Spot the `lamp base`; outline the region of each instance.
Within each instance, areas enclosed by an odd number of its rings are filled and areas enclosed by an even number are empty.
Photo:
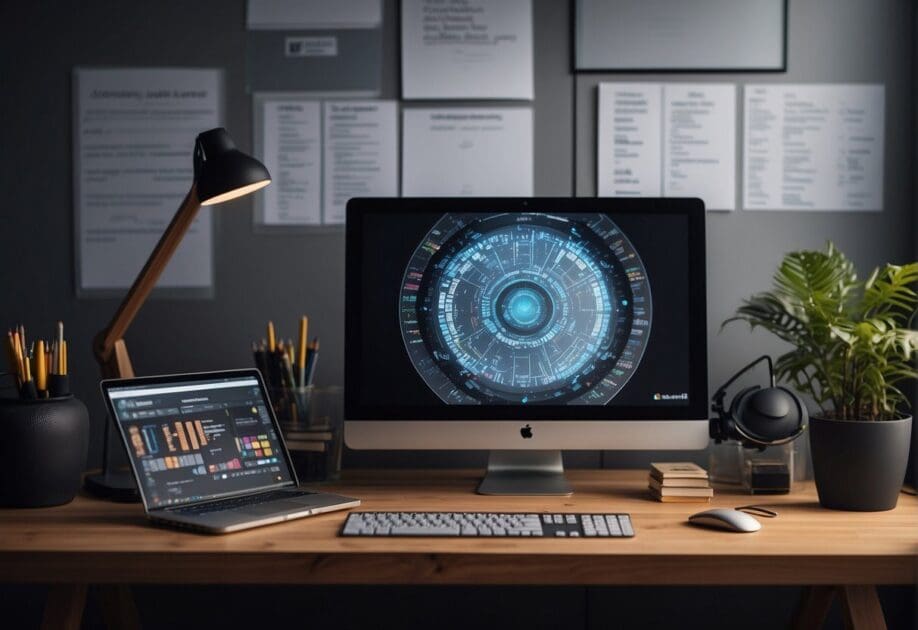
[[[126,470],[118,471],[111,471],[107,471],[86,476],[84,480],[84,487],[91,494],[97,497],[123,503],[135,503],[141,500],[131,472]]]

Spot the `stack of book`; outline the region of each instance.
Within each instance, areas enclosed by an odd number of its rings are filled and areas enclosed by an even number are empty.
[[[282,424],[281,426],[287,448],[290,453],[299,481],[304,482],[324,481],[335,478],[340,470],[341,444],[337,431],[330,427],[305,427],[301,425]]]
[[[696,464],[689,462],[673,462],[671,463],[652,463],[649,478],[649,488],[652,495],[661,502],[709,502],[713,494],[707,471]]]
[[[287,448],[291,452],[297,451],[306,452],[326,452],[329,448],[329,443],[334,439],[334,435],[330,427],[311,427],[307,428],[300,425],[286,424],[282,424],[281,426]]]

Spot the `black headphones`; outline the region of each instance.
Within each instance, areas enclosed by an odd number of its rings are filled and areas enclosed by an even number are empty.
[[[771,356],[765,355],[757,359],[739,371],[714,393],[712,410],[717,416],[710,420],[710,436],[717,443],[727,440],[737,440],[748,448],[760,448],[789,443],[801,435],[806,428],[808,417],[807,407],[799,396],[787,388],[776,386]],[[771,386],[763,388],[757,385],[743,389],[733,398],[728,410],[724,405],[727,388],[748,371],[762,361],[767,361]]]

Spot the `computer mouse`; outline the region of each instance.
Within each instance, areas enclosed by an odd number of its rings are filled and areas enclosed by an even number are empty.
[[[761,530],[761,523],[754,517],[744,512],[733,509],[723,508],[716,508],[691,515],[688,520],[690,524],[734,532],[749,533]]]

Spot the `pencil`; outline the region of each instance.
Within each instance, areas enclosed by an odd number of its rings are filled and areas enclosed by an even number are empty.
[[[12,334],[12,345],[15,356],[15,370],[19,379],[21,384],[24,373],[22,351],[19,339],[20,339],[18,330],[14,330]]]
[[[47,387],[47,367],[45,361],[46,358],[44,342],[43,340],[37,341],[34,356],[34,360],[36,364],[36,386],[40,393],[46,392]]]
[[[308,332],[308,319],[305,315],[301,317],[299,331],[299,340],[297,362],[297,374],[299,387],[305,386],[305,374]]]
[[[11,373],[16,377],[18,384],[21,385],[20,368],[18,357],[18,353],[15,344],[14,336],[13,332],[8,330],[7,345],[7,352]]]
[[[27,360],[29,355],[28,354],[28,347],[26,342],[26,338],[24,325],[20,324],[19,329],[19,338],[21,350],[21,356]]]
[[[272,321],[269,321],[267,325],[268,344],[268,348],[269,352],[275,352],[276,348],[276,344],[275,331],[274,326]]]
[[[61,350],[60,352],[61,358],[60,360],[61,364],[60,375],[67,375],[68,371],[67,365],[68,361],[67,350],[67,341],[63,340],[61,343]]]

